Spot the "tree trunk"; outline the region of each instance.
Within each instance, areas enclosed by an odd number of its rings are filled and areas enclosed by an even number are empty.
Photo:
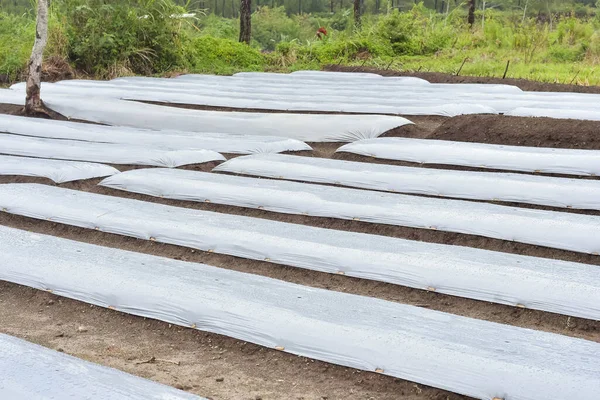
[[[240,32],[239,41],[250,45],[251,35],[251,0],[241,0],[240,5]]]
[[[468,24],[472,27],[474,25],[475,19],[475,0],[469,0],[468,20]]]
[[[355,27],[359,27],[361,24],[361,0],[354,0],[354,19]]]
[[[330,3],[330,13],[332,13],[333,15],[334,11],[334,0],[331,0]]]
[[[28,64],[28,74],[26,86],[26,102],[25,111],[27,115],[45,110],[41,98],[41,77],[43,54],[47,42],[48,30],[48,0],[38,0],[36,31],[36,36],[30,60]]]

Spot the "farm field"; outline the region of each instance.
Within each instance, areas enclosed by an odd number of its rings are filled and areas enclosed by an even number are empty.
[[[247,73],[224,77],[188,74],[169,79],[136,77],[102,81],[73,80],[41,85],[52,119],[22,117],[24,87],[19,84],[0,90],[0,244],[0,332],[103,366],[110,367],[209,399],[393,399],[428,400],[594,399],[600,387],[600,273],[600,206],[597,195],[600,190],[600,89],[577,86],[578,90],[532,82],[497,82],[448,76],[398,76],[370,69],[353,72],[341,67],[334,71],[301,71],[290,74]],[[306,101],[314,91],[321,92],[321,102]]]

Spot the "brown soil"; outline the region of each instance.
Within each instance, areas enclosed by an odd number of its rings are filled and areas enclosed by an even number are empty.
[[[358,371],[279,352],[218,335],[210,334],[100,308],[9,283],[0,282],[0,332],[11,334],[91,361],[110,366],[214,399],[353,399],[461,400],[465,397],[390,377]],[[265,276],[314,287],[369,296],[470,317],[576,337],[600,342],[600,322],[460,298],[373,281],[323,273],[147,241],[8,214],[0,212],[0,224],[90,243],[206,264]],[[450,118],[436,117],[407,117],[417,124],[389,131],[385,136],[393,136],[551,147],[600,149],[598,122],[479,115]],[[159,203],[348,231],[361,232],[430,242],[451,244],[600,265],[600,257],[468,235],[314,217],[289,215],[222,205],[166,200],[97,187],[98,179],[57,185],[67,188],[139,199]],[[506,80],[499,82],[489,78],[454,77],[441,74],[417,74],[433,82],[484,82],[516,84],[526,90],[582,91],[600,93],[600,88],[572,87]],[[341,143],[311,143],[315,151],[296,153],[307,156],[364,160],[358,156],[333,154]],[[8,176],[0,178],[0,183],[21,182],[53,183],[46,179]],[[19,115],[21,107],[0,104],[0,113]],[[193,170],[210,171],[218,162],[184,167]],[[140,166],[115,166],[121,171]],[[161,361],[139,364],[153,357]],[[86,326],[87,332],[78,332],[78,326]],[[370,162],[390,162],[366,158]]]
[[[514,85],[525,91],[564,92],[591,93],[600,93],[600,86],[585,86],[564,84],[548,83],[534,81],[523,79],[515,79],[509,78],[505,79],[493,77],[459,76],[444,73],[430,72],[398,71],[381,69],[366,67],[352,67],[333,65],[323,68],[329,71],[354,72],[369,72],[379,74],[385,76],[408,76],[421,78],[433,83],[475,83],[498,84]]]
[[[20,116],[24,115],[24,110],[23,106],[14,105],[10,104],[0,103],[0,114],[16,115]]]
[[[337,366],[265,348],[222,336],[184,328],[149,319],[137,317],[71,300],[40,291],[0,281],[0,331],[90,361],[115,368],[215,400],[276,400],[372,399],[383,400],[467,400],[466,397],[406,381],[372,373]],[[154,356],[158,361],[145,364]],[[79,327],[85,327],[86,332],[79,332]]]
[[[600,149],[600,121],[587,121],[545,118],[531,118],[504,116],[472,115],[465,115],[448,119],[426,138],[459,141],[526,146],[577,149]]]

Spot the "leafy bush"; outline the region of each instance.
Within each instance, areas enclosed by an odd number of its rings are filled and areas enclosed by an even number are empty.
[[[259,50],[229,39],[224,39],[207,36],[200,36],[192,39],[186,49],[187,62],[193,72],[209,72],[223,74],[230,74],[239,71],[257,71],[264,70],[266,66],[266,60]]]
[[[130,71],[137,74],[148,74],[161,73],[173,69],[185,67],[182,49],[186,39],[180,32],[182,21],[169,17],[173,14],[184,13],[184,9],[176,6],[169,0],[148,0],[109,2],[101,0],[66,0],[62,10],[68,22],[67,34],[70,42],[69,57],[77,68],[87,73],[102,76],[111,76],[117,71]]]
[[[13,81],[17,79],[24,69],[27,63],[33,44],[35,32],[35,24],[32,19],[22,15],[9,15],[0,11],[0,81]]]

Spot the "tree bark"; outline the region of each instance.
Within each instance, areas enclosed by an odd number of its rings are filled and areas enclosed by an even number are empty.
[[[472,27],[474,25],[475,19],[475,0],[469,0],[468,20],[468,24]]]
[[[41,98],[41,77],[43,57],[43,53],[47,42],[48,30],[48,0],[38,0],[36,31],[35,40],[30,60],[28,64],[28,74],[26,86],[26,102],[25,111],[27,115],[45,110]]]
[[[355,27],[360,27],[361,23],[361,0],[354,0],[354,19]]]
[[[240,5],[240,32],[239,41],[250,45],[251,35],[251,0],[241,0]]]

